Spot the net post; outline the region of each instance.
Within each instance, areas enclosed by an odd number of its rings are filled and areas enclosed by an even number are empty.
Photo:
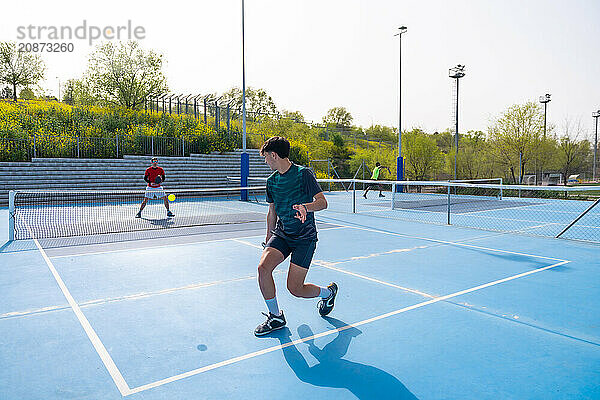
[[[14,220],[15,216],[14,209],[14,203],[15,199],[16,191],[12,190],[10,191],[9,192],[9,212],[8,227],[9,231],[8,234],[8,238],[9,242],[13,241],[14,239]]]
[[[451,192],[450,186],[451,188],[450,182],[448,182],[447,191],[447,224],[450,225],[451,223],[450,216]]]
[[[500,198],[498,199],[502,200],[503,194],[503,190],[502,185],[503,187],[503,181],[501,177],[500,179]]]
[[[352,213],[356,213],[356,183],[353,179],[352,186]]]
[[[394,210],[395,208],[396,191],[397,187],[397,183],[393,183],[392,186],[392,200],[391,209]]]

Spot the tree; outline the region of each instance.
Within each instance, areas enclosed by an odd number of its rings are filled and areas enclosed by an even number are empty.
[[[0,97],[3,98],[8,99],[13,97],[13,92],[11,87],[9,86],[5,86],[0,93]]]
[[[351,114],[343,107],[335,107],[330,109],[325,117],[323,117],[323,122],[328,125],[331,125],[337,128],[348,127],[352,124],[353,118]]]
[[[35,99],[35,95],[33,91],[30,88],[26,87],[19,92],[19,98],[26,100],[31,100]]]
[[[397,129],[380,125],[375,125],[365,129],[364,133],[370,138],[374,138],[389,142],[397,142],[398,138]]]
[[[17,86],[30,86],[35,85],[44,77],[45,67],[43,60],[36,54],[29,52],[23,52],[17,51],[16,43],[12,42],[0,42],[0,82],[12,86],[12,95],[15,102],[17,101]]]
[[[454,140],[452,130],[448,129],[442,132],[434,132],[433,137],[438,147],[443,153],[447,154],[451,152],[454,145]]]
[[[472,179],[488,177],[489,178],[494,177],[494,165],[489,148],[489,144],[486,140],[484,133],[480,131],[471,131],[460,136],[458,159],[458,165],[457,172],[459,177],[465,179]],[[450,151],[449,163],[453,170],[454,164],[454,152]]]
[[[539,103],[528,102],[523,105],[514,105],[510,107],[498,118],[493,123],[489,128],[490,137],[494,155],[496,159],[505,169],[505,171],[510,171],[513,181],[517,182],[516,175],[522,176],[526,165],[533,159],[537,144],[543,131],[543,115]],[[519,166],[519,159],[522,161]],[[517,171],[514,170],[517,165]]]
[[[299,111],[292,111],[284,110],[282,113],[282,118],[284,118],[292,120],[297,123],[304,123],[305,121],[303,114]]]
[[[63,85],[63,101],[68,104],[82,106],[88,106],[101,103],[101,99],[93,97],[91,88],[89,87],[88,82],[82,79],[68,79]]]
[[[132,109],[140,109],[146,98],[158,96],[167,93],[168,89],[165,76],[162,71],[163,61],[163,56],[151,50],[143,50],[135,40],[123,43],[107,42],[97,47],[94,53],[90,56],[88,69],[83,80],[83,88],[88,88],[89,92],[87,97],[96,99],[105,104],[121,106]]]
[[[585,133],[580,120],[574,122],[567,118],[564,123],[563,128],[563,133],[558,142],[558,157],[559,167],[565,179],[564,181],[566,186],[570,173],[586,168],[586,163],[591,151],[591,143],[587,140],[578,140]]]
[[[247,87],[245,95],[247,117],[251,119],[262,119],[275,116],[277,113],[277,108],[271,96],[267,93],[265,89],[256,89],[251,87]],[[231,107],[234,112],[234,118],[238,118],[242,114],[243,96],[242,89],[235,87],[222,95],[221,98],[223,103],[231,102]]]
[[[407,178],[415,180],[424,180],[432,175],[435,170],[441,168],[443,161],[443,156],[434,139],[416,127],[413,131],[403,132],[402,137],[402,143],[403,155],[405,162],[405,169]]]

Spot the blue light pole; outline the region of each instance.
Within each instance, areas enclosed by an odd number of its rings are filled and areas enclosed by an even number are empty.
[[[244,14],[244,0],[242,0],[242,65],[243,73],[242,92],[243,96],[242,107],[243,131],[243,151],[241,155],[240,175],[241,179],[241,187],[248,187],[249,165],[249,155],[246,151],[246,117],[245,94],[245,57]],[[240,193],[240,200],[244,201],[248,201],[248,191],[243,189]]]
[[[398,28],[399,32],[393,36],[399,36],[399,109],[398,136],[398,146],[397,169],[397,180],[404,180],[403,165],[401,137],[401,70],[401,38],[402,34],[407,32],[407,26],[402,26]],[[401,186],[397,186],[397,191],[401,191]]]

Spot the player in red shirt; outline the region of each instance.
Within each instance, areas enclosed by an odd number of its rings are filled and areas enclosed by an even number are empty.
[[[154,156],[151,160],[152,166],[146,169],[144,179],[148,184],[146,188],[145,196],[139,211],[136,215],[136,218],[141,218],[141,213],[149,199],[155,198],[164,200],[164,204],[167,211],[167,217],[174,217],[174,214],[169,209],[169,203],[161,184],[165,179],[165,171],[160,167],[158,167],[158,159]]]

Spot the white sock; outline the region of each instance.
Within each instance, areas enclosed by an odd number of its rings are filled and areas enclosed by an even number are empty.
[[[265,299],[266,304],[269,312],[279,317],[280,313],[276,297],[275,297],[271,299]]]
[[[320,292],[319,296],[322,298],[328,298],[331,294],[332,293],[331,290],[326,287],[320,287]]]

